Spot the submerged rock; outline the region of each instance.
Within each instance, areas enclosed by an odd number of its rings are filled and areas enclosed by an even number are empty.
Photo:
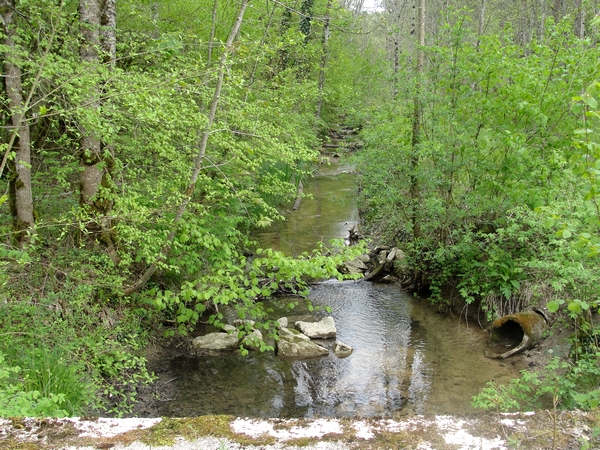
[[[345,344],[340,341],[336,341],[334,347],[334,354],[339,358],[343,358],[347,357],[351,355],[353,351],[353,348]]]
[[[286,328],[282,328],[279,332],[279,339],[276,345],[278,356],[302,359],[310,358],[327,355],[330,352],[325,348],[313,342],[305,335],[295,330],[290,330]]]
[[[297,321],[295,324],[296,328],[311,339],[330,339],[336,337],[336,329],[334,319],[331,317],[326,317],[318,322],[311,322]]]
[[[206,335],[196,337],[192,342],[192,346],[197,350],[214,352],[231,350],[236,349],[239,343],[239,340],[236,333],[226,333],[217,332],[213,333],[210,333]]]

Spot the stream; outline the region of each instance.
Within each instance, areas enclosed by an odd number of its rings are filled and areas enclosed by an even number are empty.
[[[272,353],[251,352],[246,358],[236,353],[215,357],[176,356],[169,361],[168,375],[177,393],[174,398],[161,403],[159,415],[175,417],[190,417],[211,414],[229,414],[243,417],[286,418],[337,417],[392,417],[415,414],[453,414],[474,412],[470,404],[472,398],[491,380],[501,383],[517,377],[526,364],[522,354],[504,361],[485,358],[484,350],[490,336],[480,326],[461,317],[443,315],[425,300],[416,298],[401,290],[399,285],[349,281],[328,281],[311,287],[310,298],[314,305],[329,306],[337,327],[338,339],[354,349],[352,356],[340,359],[330,353],[327,357],[293,361],[278,358]],[[257,236],[262,246],[296,254],[314,249],[318,242],[347,236],[349,228],[358,223],[355,176],[350,167],[338,158],[331,158],[331,165],[322,165],[319,174],[305,186],[305,192],[313,197],[302,200],[299,210],[287,214],[288,221],[276,225]],[[273,318],[288,316],[291,323],[310,314],[317,320],[328,314],[324,311],[310,313],[300,305],[291,312],[285,309],[286,298],[272,300]]]

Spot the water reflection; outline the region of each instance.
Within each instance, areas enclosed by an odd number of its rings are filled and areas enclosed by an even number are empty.
[[[326,357],[302,361],[283,360],[270,353],[252,353],[247,357],[231,354],[218,357],[176,358],[171,361],[170,375],[179,393],[174,400],[163,402],[162,416],[196,416],[208,414],[227,414],[251,417],[388,417],[396,414],[421,413],[449,414],[471,412],[470,400],[490,379],[502,383],[517,376],[526,365],[521,354],[508,361],[489,360],[483,356],[488,334],[475,324],[468,326],[458,318],[439,314],[427,302],[417,301],[394,285],[377,285],[366,282],[330,282],[314,286],[310,292],[313,304],[330,306],[337,326],[339,340],[354,348],[353,355],[340,360],[331,353]],[[296,254],[314,249],[317,242],[347,236],[347,230],[359,220],[354,190],[354,178],[349,169],[339,164],[325,167],[325,174],[314,179],[306,191],[315,198],[304,200],[300,210],[288,216],[288,222],[266,231],[258,237],[262,246]],[[288,301],[273,301],[274,319],[290,314],[283,306]],[[295,315],[309,312],[296,310]],[[322,312],[313,317],[319,319]]]
[[[355,176],[352,172],[353,168],[344,164],[339,158],[332,158],[330,165],[322,165],[318,174],[307,185],[305,191],[310,197],[303,200],[300,209],[289,213],[285,222],[278,222],[256,234],[255,238],[259,241],[260,247],[278,250],[290,255],[295,255],[315,249],[319,242],[329,245],[330,240],[348,236],[348,230],[358,223],[358,210],[356,202],[356,191]]]
[[[316,285],[310,293],[314,305],[330,305],[338,331],[338,339],[355,348],[353,353],[349,358],[339,359],[331,353],[327,357],[297,361],[282,360],[271,354],[253,354],[246,358],[233,354],[219,357],[177,358],[173,360],[171,369],[177,377],[176,384],[181,393],[174,401],[166,404],[163,414],[174,416],[193,416],[207,414],[229,414],[258,417],[356,417],[387,416],[403,407],[413,398],[424,398],[419,393],[428,387],[427,370],[415,370],[415,364],[424,366],[422,341],[411,330],[411,299],[393,286],[350,282],[336,283]]]

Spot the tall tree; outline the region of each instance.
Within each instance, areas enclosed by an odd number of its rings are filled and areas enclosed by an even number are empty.
[[[398,94],[399,72],[400,68],[401,42],[401,35],[404,23],[402,19],[407,9],[407,0],[388,0],[385,4],[385,9],[389,16],[387,19],[389,28],[387,37],[390,55],[392,62],[393,77],[392,78],[392,94],[393,98],[396,98]]]
[[[218,4],[218,0],[214,0],[212,9],[211,22],[211,28],[209,40],[208,45],[208,52],[207,59],[209,66],[212,59],[212,48],[214,44],[215,35],[216,31],[217,17]]]
[[[11,210],[13,218],[13,228],[16,233],[16,239],[21,247],[28,242],[28,231],[32,230],[34,225],[34,212],[31,177],[31,147],[30,128],[25,116],[27,110],[26,103],[23,99],[21,80],[22,73],[18,61],[18,53],[14,39],[14,22],[15,4],[14,0],[0,0],[0,14],[4,35],[4,44],[8,50],[8,55],[4,61],[5,74],[3,78],[11,119],[12,129],[9,147],[6,151],[7,156],[14,144],[14,159],[11,164],[12,168],[9,185]]]
[[[576,0],[575,5],[576,10],[575,29],[575,35],[581,39],[584,39],[585,35],[586,6],[584,0]]]
[[[417,43],[417,54],[415,70],[415,76],[416,82],[414,99],[411,147],[412,145],[411,166],[411,185],[410,189],[411,199],[411,215],[413,230],[413,238],[415,241],[421,237],[421,226],[419,221],[418,212],[420,205],[420,189],[418,173],[419,167],[419,148],[421,141],[423,105],[422,100],[422,78],[424,70],[425,54],[425,0],[418,0],[416,29]]]
[[[93,213],[104,209],[99,202],[97,196],[101,186],[103,172],[101,164],[102,160],[101,142],[94,130],[82,126],[80,142],[80,205]],[[80,31],[82,39],[80,49],[80,57],[89,72],[98,71],[100,40],[100,6],[98,0],[79,0]],[[92,110],[97,111],[99,107],[99,92],[97,86],[92,86],[87,101],[87,107]]]
[[[553,5],[553,14],[556,22],[560,21],[564,15],[565,13],[565,4],[564,0],[554,0]]]
[[[331,0],[327,0],[326,12],[324,20],[324,26],[322,40],[322,52],[320,65],[320,69],[318,89],[319,93],[317,105],[317,110],[316,114],[317,118],[321,118],[321,112],[323,100],[323,93],[325,81],[325,72],[329,55],[330,22]]]
[[[86,230],[105,244],[114,262],[118,260],[113,238],[109,215],[113,207],[113,202],[111,190],[112,181],[111,177],[114,166],[113,145],[104,146],[96,128],[89,123],[80,124],[80,206],[90,217]],[[92,117],[99,117],[101,90],[97,83],[101,63],[106,62],[109,67],[114,67],[116,60],[116,17],[115,0],[79,0],[80,34],[81,32],[80,58],[86,69],[97,79],[88,88],[86,106]]]

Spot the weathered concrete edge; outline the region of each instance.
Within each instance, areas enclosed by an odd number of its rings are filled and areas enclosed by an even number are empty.
[[[514,441],[522,442],[524,448],[543,448],[554,439],[561,439],[558,448],[579,448],[584,442],[592,443],[593,427],[600,423],[600,410],[590,412],[576,411],[541,411],[537,413],[495,413],[467,416],[444,415],[432,416],[411,416],[401,420],[381,419],[253,419],[231,418],[229,426],[234,437],[197,436],[191,439],[173,436],[173,443],[168,445],[147,445],[142,442],[141,434],[145,429],[149,432],[161,423],[163,419],[102,419],[85,420],[77,418],[61,419],[28,419],[12,420],[0,419],[0,447],[9,444],[18,449],[20,444],[32,444],[41,449],[95,449],[102,448],[138,450],[161,449],[185,450],[198,449],[253,449],[276,450],[284,449],[327,450],[348,450],[362,448],[390,448],[391,441],[396,441],[404,447],[422,450],[450,448],[471,449],[503,449],[514,448]],[[62,442],[57,442],[40,431],[49,427],[56,431],[68,427],[72,434]]]

